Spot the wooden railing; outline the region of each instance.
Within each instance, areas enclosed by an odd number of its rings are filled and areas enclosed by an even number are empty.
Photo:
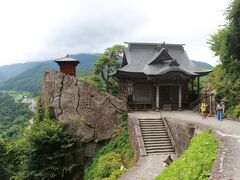
[[[169,137],[171,141],[177,155],[179,155],[179,152],[178,147],[175,140],[170,128],[169,127],[168,123],[165,117],[163,118],[162,118],[167,131]]]

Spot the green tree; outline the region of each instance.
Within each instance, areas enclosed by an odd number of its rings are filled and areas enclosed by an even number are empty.
[[[81,161],[81,151],[80,145],[75,137],[71,133],[67,128],[67,125],[58,121],[50,120],[43,120],[32,125],[28,132],[26,136],[26,141],[25,145],[28,147],[25,150],[25,159],[22,161],[24,162],[22,168],[18,173],[16,177],[22,179],[61,179],[74,170],[74,168],[78,167]]]
[[[5,145],[2,139],[0,139],[0,179],[3,179],[4,180],[9,178],[6,168],[6,158],[5,160],[6,150]]]
[[[35,122],[39,122],[43,120],[43,115],[41,103],[40,97],[37,101],[36,108],[33,119],[34,119]]]
[[[240,74],[240,55],[239,51],[240,47],[240,0],[234,0],[229,6],[226,11],[226,26],[222,29],[219,30],[216,34],[212,35],[209,42],[211,50],[213,50],[218,57],[219,55],[219,57],[224,69],[234,77],[232,78],[237,78]]]
[[[238,105],[240,100],[240,55],[239,51],[240,47],[240,0],[233,0],[230,4],[226,11],[226,23],[225,27],[219,30],[216,34],[212,35],[209,41],[210,47],[212,51],[214,51],[215,55],[219,57],[220,64],[214,70],[209,79],[209,84],[213,85],[213,88],[217,90],[217,94],[219,97],[223,97],[227,98],[229,110],[228,113],[231,114],[235,112],[234,114],[238,114],[238,109],[234,110],[235,106],[240,107],[236,105]]]
[[[105,90],[105,85],[103,81],[100,76],[94,75],[89,75],[91,76],[80,77],[80,80],[82,80],[91,84],[97,87],[99,87],[97,88],[103,91]]]
[[[94,74],[96,75],[100,75],[106,86],[106,90],[109,94],[111,88],[113,88],[114,84],[117,84],[113,82],[115,81],[110,75],[110,74],[116,71],[120,66],[120,62],[123,58],[123,52],[124,46],[122,45],[115,45],[111,47],[106,49],[104,53],[105,54],[100,55],[96,62],[94,66]]]

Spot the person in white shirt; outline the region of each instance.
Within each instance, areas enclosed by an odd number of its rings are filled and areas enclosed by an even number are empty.
[[[222,121],[223,115],[223,108],[222,104],[218,102],[217,107],[216,105],[217,117],[218,121]]]

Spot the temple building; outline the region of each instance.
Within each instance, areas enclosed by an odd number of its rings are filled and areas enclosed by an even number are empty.
[[[121,97],[127,104],[129,109],[139,110],[144,109],[148,109],[157,110],[161,109],[166,110],[173,110],[186,108],[199,97],[199,77],[206,75],[212,70],[202,68],[193,63],[188,57],[183,44],[150,43],[145,43],[125,42],[129,45],[124,51],[124,56],[121,68],[113,75],[117,77],[120,83],[120,93]]]
[[[65,73],[63,74],[74,76],[76,77],[76,69],[77,65],[81,62],[80,61],[71,57],[67,54],[68,55],[64,57],[56,60],[54,61],[59,65],[60,69],[60,72]]]

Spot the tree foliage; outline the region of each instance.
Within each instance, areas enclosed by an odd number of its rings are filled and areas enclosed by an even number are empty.
[[[25,149],[23,163],[22,167],[15,177],[22,179],[60,179],[66,176],[66,174],[71,173],[73,169],[79,165],[81,154],[79,154],[80,150],[80,145],[77,140],[70,132],[67,128],[66,124],[55,121],[46,119],[33,125],[32,125],[26,136]]]
[[[29,125],[29,120],[31,119],[32,115],[32,114],[26,105],[18,102],[15,102],[15,99],[11,96],[9,94],[0,92],[0,137],[11,138],[17,138],[22,135],[24,128]]]
[[[91,84],[97,87],[99,87],[97,88],[103,91],[105,90],[105,85],[103,81],[100,76],[96,75],[89,75],[91,76],[80,77],[80,80],[82,80]]]
[[[225,27],[219,30],[216,34],[212,35],[209,41],[210,47],[212,51],[214,51],[215,55],[219,57],[219,60],[221,64],[216,67],[211,75],[209,79],[210,84],[217,90],[217,94],[221,97],[226,97],[231,111],[233,110],[236,105],[240,103],[240,0],[233,0],[230,4],[226,11],[226,23]]]
[[[25,120],[25,116],[28,117],[28,112],[22,104],[16,103],[12,97],[5,94],[0,94],[0,105],[1,117],[1,131],[3,139],[0,136],[0,179],[10,179],[11,177],[14,179],[55,179],[72,178],[72,173],[82,166],[82,148],[80,143],[68,128],[67,124],[53,119],[54,118],[52,109],[48,107],[42,108],[39,100],[34,119],[33,124],[29,123],[25,124],[25,121],[29,122],[29,118]],[[5,127],[9,127],[6,131]],[[3,106],[4,104],[8,109]]]
[[[106,91],[111,93],[112,92],[116,91],[116,83],[114,79],[110,76],[110,74],[116,71],[120,66],[120,62],[123,58],[123,52],[124,46],[120,45],[115,45],[111,47],[106,49],[104,53],[99,56],[95,64],[94,65],[94,74],[96,75],[100,75],[105,84],[106,90]],[[114,86],[115,84],[115,88]]]
[[[96,180],[100,179],[109,180],[116,180],[127,170],[121,169],[122,164],[124,167],[128,169],[128,168],[132,167],[135,161],[134,154],[133,150],[129,142],[127,122],[127,113],[123,113],[122,118],[123,122],[118,126],[114,129],[114,133],[110,141],[105,144],[97,150],[97,151],[93,157],[88,163],[85,168],[84,179],[87,180]]]

